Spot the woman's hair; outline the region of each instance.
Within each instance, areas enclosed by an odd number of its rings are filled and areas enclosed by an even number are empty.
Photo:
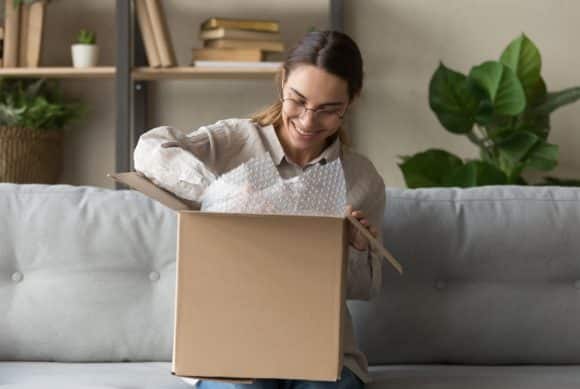
[[[348,86],[349,103],[361,92],[363,81],[363,63],[360,51],[356,43],[346,34],[336,31],[314,31],[306,34],[289,53],[276,77],[279,98],[282,94],[282,86],[286,81],[291,72],[296,68],[302,65],[313,65],[346,81]],[[278,128],[282,123],[282,102],[279,100],[263,110],[253,115],[251,119],[261,126],[273,125]],[[342,144],[349,144],[345,131],[341,125],[337,132]]]

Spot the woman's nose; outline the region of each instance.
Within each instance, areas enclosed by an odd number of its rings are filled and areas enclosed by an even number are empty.
[[[314,111],[310,110],[305,110],[301,116],[299,117],[301,125],[306,129],[307,129],[314,126],[316,122],[316,117]]]

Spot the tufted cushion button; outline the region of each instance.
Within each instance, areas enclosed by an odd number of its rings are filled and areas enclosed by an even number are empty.
[[[444,281],[440,280],[435,283],[435,288],[440,290],[445,288],[446,287],[446,283]]]
[[[15,282],[19,282],[22,281],[23,277],[23,274],[19,272],[15,272],[11,275],[11,279]]]
[[[155,272],[150,272],[149,275],[149,279],[152,281],[156,281],[160,279],[160,277],[159,273]]]
[[[574,286],[576,289],[580,289],[580,280],[578,280],[574,282]]]

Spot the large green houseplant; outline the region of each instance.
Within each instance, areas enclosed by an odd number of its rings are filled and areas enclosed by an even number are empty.
[[[83,105],[75,101],[66,101],[57,83],[44,80],[0,78],[0,182],[35,183],[55,184],[60,174],[62,162],[62,148],[63,132],[70,122],[80,117],[85,109]]]
[[[569,88],[558,92],[547,92],[545,81],[541,75],[541,58],[539,50],[529,38],[523,34],[511,42],[503,52],[499,61],[487,61],[472,68],[467,76],[451,69],[441,63],[431,78],[429,89],[429,104],[442,126],[451,133],[467,136],[469,140],[480,149],[479,159],[464,161],[459,157],[444,150],[432,149],[409,156],[402,156],[399,166],[408,187],[458,186],[462,187],[511,184],[522,185],[530,184],[521,174],[527,170],[550,171],[556,167],[558,159],[558,146],[547,141],[550,130],[550,116],[553,111],[580,98],[580,87]],[[580,185],[580,180],[545,177],[544,181],[532,183],[536,185]]]

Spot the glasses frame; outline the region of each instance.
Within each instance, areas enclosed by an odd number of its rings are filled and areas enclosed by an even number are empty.
[[[324,109],[319,109],[321,108],[314,109],[306,107],[306,105],[295,98],[289,97],[285,97],[281,96],[280,101],[283,105],[286,100],[289,100],[303,107],[303,111],[299,116],[298,114],[298,118],[300,118],[308,111],[312,111],[315,119],[319,120],[319,118],[317,115],[318,112],[324,111]],[[332,112],[340,119],[338,120],[342,121],[348,109],[348,105],[341,114],[340,111]]]

